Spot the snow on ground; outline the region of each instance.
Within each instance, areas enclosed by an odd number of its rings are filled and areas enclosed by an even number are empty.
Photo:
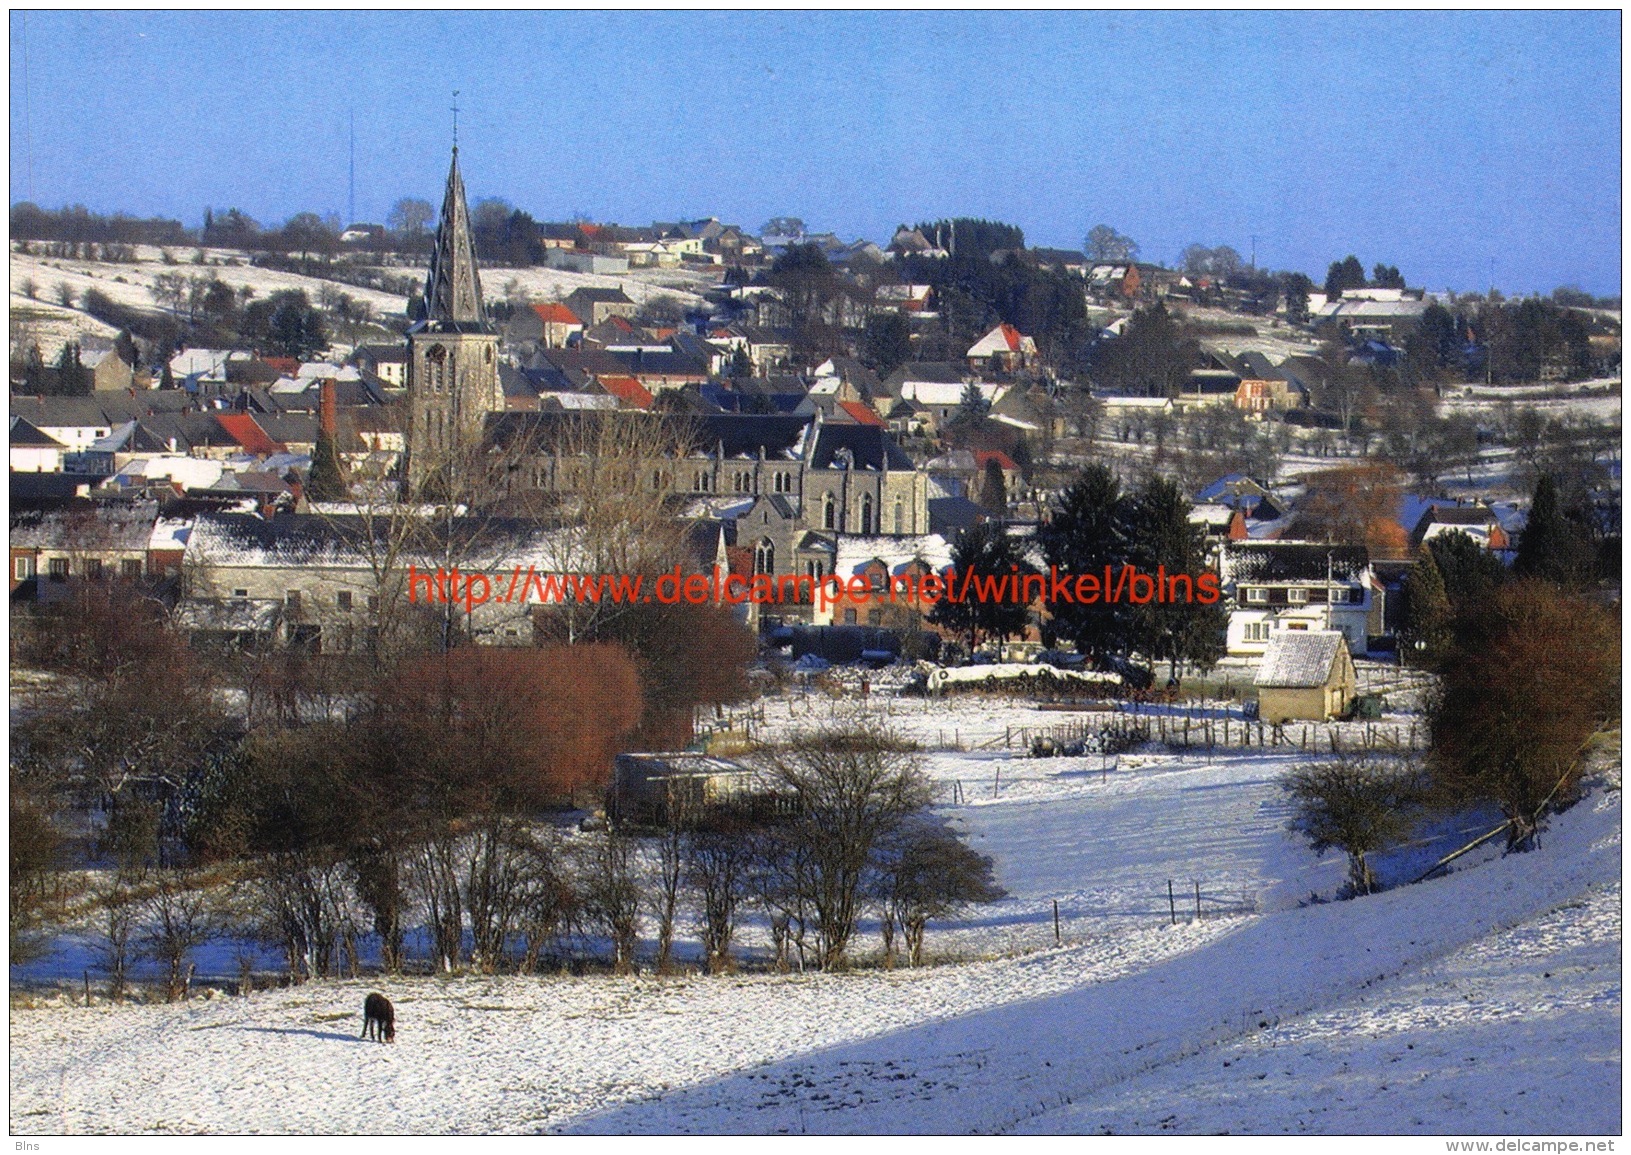
[[[1278,775],[1297,757],[1290,751],[1135,753],[1119,758],[1027,759],[999,749],[933,749],[926,763],[943,799],[959,781],[962,800],[941,809],[994,864],[1008,897],[930,932],[929,953],[971,960],[915,970],[862,969],[847,975],[401,979],[341,982],[177,1005],[15,1008],[11,1017],[11,1126],[16,1132],[535,1132],[540,1130],[753,1132],[1162,1131],[1618,1130],[1619,791],[1605,788],[1554,821],[1540,853],[1487,860],[1436,880],[1352,902],[1301,905],[1311,892],[1334,893],[1344,873],[1338,858],[1317,859],[1287,833]],[[1056,717],[1010,701],[882,704],[904,731],[958,730],[965,745],[1000,740],[1017,718]],[[361,997],[371,985],[387,990],[398,1006],[399,1042],[390,1048],[358,1043]],[[782,701],[762,725],[776,734],[810,720],[819,707]],[[1383,869],[1406,878],[1440,849],[1416,845]],[[1064,945],[1053,946],[1053,901],[1059,901]],[[862,952],[876,952],[876,924],[863,924]],[[763,927],[748,927],[748,946],[762,950]],[[1192,917],[1197,880],[1206,918]]]
[[[304,290],[314,302],[323,286],[330,286],[367,305],[376,315],[401,314],[408,303],[403,296],[342,282],[249,265],[248,253],[214,249],[204,250],[208,264],[194,264],[195,248],[183,247],[170,250],[177,263],[165,264],[158,250],[141,247],[135,263],[118,263],[10,253],[11,310],[34,325],[45,358],[52,361],[63,342],[89,334],[112,337],[115,330],[76,308],[85,290],[97,289],[119,304],[145,310],[158,309],[152,290],[155,277],[164,274],[220,279],[235,289],[248,287],[257,300],[287,289]],[[667,294],[689,309],[704,306],[703,292],[719,278],[715,272],[685,269],[640,269],[621,276],[584,274],[554,269],[483,267],[483,287],[490,301],[506,298],[528,301],[560,300],[580,287],[621,288],[639,305]],[[404,265],[383,270],[392,276],[423,280],[424,268]],[[59,284],[69,287],[75,307],[58,305]],[[28,299],[21,290],[28,281],[36,287],[37,299]]]
[[[1619,795],[1616,790],[1559,818],[1541,859],[1519,855],[1359,901],[1296,908],[1245,920],[1160,965],[1107,979],[1087,972],[1075,988],[828,1049],[597,1113],[569,1129],[602,1133],[641,1131],[980,1132],[1018,1131],[1097,1132],[1122,1121],[1130,1131],[1347,1132],[1616,1134],[1620,1128]]]

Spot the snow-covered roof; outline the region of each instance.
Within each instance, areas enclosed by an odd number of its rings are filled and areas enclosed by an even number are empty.
[[[304,379],[360,380],[360,374],[356,366],[346,365],[342,366],[329,362],[305,362],[298,367],[297,376]]]
[[[1254,684],[1259,688],[1311,688],[1325,685],[1345,638],[1341,631],[1319,630],[1284,630],[1272,633]]]
[[[901,385],[901,398],[932,406],[954,406],[960,404],[967,386],[964,381],[948,382],[907,380]],[[988,403],[995,403],[1003,394],[1007,387],[990,383],[976,382],[975,387]]]
[[[171,518],[161,517],[156,520],[148,540],[148,549],[153,550],[184,550],[191,533],[193,522],[192,518]]]
[[[835,574],[846,577],[856,574],[875,560],[882,561],[892,575],[903,571],[914,562],[921,562],[938,574],[952,564],[950,545],[942,535],[934,534],[898,537],[891,536],[863,537],[846,535],[839,537],[833,568]]]

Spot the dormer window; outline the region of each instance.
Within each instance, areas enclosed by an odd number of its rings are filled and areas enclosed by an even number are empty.
[[[1264,604],[1268,602],[1268,590],[1263,587],[1249,587],[1244,590],[1245,601],[1249,603],[1260,604]]]
[[[1305,588],[1293,588],[1288,591],[1288,601],[1293,604],[1303,604],[1308,602],[1309,596],[1309,591]]]

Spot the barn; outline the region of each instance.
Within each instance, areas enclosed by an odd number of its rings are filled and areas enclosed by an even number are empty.
[[[1346,713],[1356,691],[1356,671],[1342,632],[1333,630],[1308,630],[1286,629],[1272,634],[1256,677],[1260,719],[1275,725],[1290,720],[1322,721]]]

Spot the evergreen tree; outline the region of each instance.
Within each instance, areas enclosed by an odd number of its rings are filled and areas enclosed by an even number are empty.
[[[140,354],[133,337],[128,328],[121,330],[114,341],[114,351],[125,364],[136,367],[140,364]]]
[[[1333,262],[1329,268],[1324,288],[1328,299],[1339,298],[1345,289],[1366,287],[1366,278],[1363,266],[1355,255],[1351,254],[1341,261]]]
[[[1436,562],[1433,550],[1424,544],[1419,551],[1417,559],[1406,575],[1404,583],[1405,605],[1405,622],[1403,631],[1405,646],[1404,660],[1413,665],[1431,669],[1438,665],[1451,639],[1452,608],[1443,577]]]
[[[306,498],[311,501],[329,501],[343,499],[347,492],[343,469],[335,439],[327,430],[320,429],[315,446],[306,486]]]
[[[1192,505],[1176,482],[1160,477],[1153,478],[1131,503],[1131,561],[1140,572],[1168,587],[1144,604],[1130,606],[1133,646],[1153,660],[1169,662],[1169,677],[1176,679],[1178,663],[1188,662],[1210,668],[1225,652],[1228,618],[1220,599],[1204,602],[1195,583],[1206,567],[1207,552],[1202,527],[1189,520]]]
[[[953,423],[968,425],[974,424],[984,419],[990,410],[990,403],[976,383],[971,381],[965,384],[957,411],[953,418]]]
[[[1567,585],[1583,581],[1590,573],[1591,548],[1584,529],[1563,511],[1554,477],[1548,473],[1541,476],[1536,487],[1527,524],[1520,535],[1514,570],[1519,577],[1532,577],[1559,584]]]
[[[1461,615],[1485,601],[1508,579],[1508,572],[1501,560],[1485,549],[1464,532],[1452,531],[1437,535],[1426,544],[1441,578],[1451,615]]]
[[[1008,504],[1005,479],[1001,465],[994,455],[988,459],[985,466],[980,495],[980,504],[997,517],[1005,517],[1008,511]]]
[[[71,341],[65,344],[59,356],[56,368],[56,386],[54,392],[66,396],[87,396],[91,393],[92,377],[89,371],[82,365],[80,345]]]
[[[910,323],[899,312],[875,313],[867,318],[860,342],[860,358],[881,376],[887,376],[899,366],[912,358]]]
[[[1010,578],[1007,597],[969,597],[961,600],[941,599],[929,613],[929,621],[965,637],[971,653],[982,640],[1006,638],[1023,632],[1029,619],[1029,609],[1019,586],[1021,579],[1037,572],[1026,560],[1019,546],[999,522],[983,522],[960,533],[952,554],[955,581],[960,587],[965,573],[972,573],[980,578]]]
[[[1131,558],[1131,504],[1113,473],[1101,464],[1085,467],[1079,478],[1059,496],[1049,521],[1039,531],[1045,561],[1062,575],[1095,577],[1102,582],[1106,566],[1115,571]],[[1130,607],[1125,603],[1108,603],[1101,592],[1096,601],[1071,603],[1060,601],[1050,606],[1053,616],[1044,637],[1071,642],[1082,653],[1098,660],[1127,653],[1132,644]]]

